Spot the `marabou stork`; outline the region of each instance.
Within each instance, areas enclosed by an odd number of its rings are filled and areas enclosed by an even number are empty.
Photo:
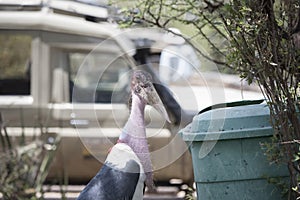
[[[111,149],[104,164],[101,169],[96,175],[88,184],[81,193],[78,198],[78,200],[104,200],[143,199],[144,188],[146,184],[150,191],[155,189],[152,173],[152,168],[146,135],[144,119],[144,110],[147,103],[152,106],[169,122],[171,122],[164,106],[152,83],[151,76],[146,72],[139,70],[133,72],[131,83],[130,116],[122,131],[117,144]]]

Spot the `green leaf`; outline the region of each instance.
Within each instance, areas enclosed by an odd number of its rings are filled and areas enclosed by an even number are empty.
[[[298,189],[298,187],[296,186],[291,188],[293,189],[292,190],[296,192]]]
[[[294,159],[291,161],[295,162],[299,160],[300,160],[300,156],[298,155],[294,155]]]

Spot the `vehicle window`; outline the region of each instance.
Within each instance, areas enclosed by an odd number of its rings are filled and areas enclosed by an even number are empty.
[[[122,103],[127,101],[129,90],[129,73],[128,75],[129,68],[128,64],[124,58],[116,56],[116,54],[109,52],[93,52],[88,54],[80,52],[69,53],[70,69],[70,86],[73,87],[71,96],[72,102],[84,102],[107,103]]]
[[[31,51],[31,47],[32,37],[28,35],[24,35],[18,34],[19,35],[9,34],[0,34],[0,79],[0,95],[30,95],[30,83]]]

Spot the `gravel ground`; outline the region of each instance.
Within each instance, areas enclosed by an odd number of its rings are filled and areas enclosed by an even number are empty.
[[[78,196],[80,192],[84,187],[84,185],[69,185],[69,186],[62,188],[59,186],[45,186],[44,190],[48,190],[47,191],[44,195],[45,199],[48,200],[58,200],[62,199],[62,195],[60,191],[62,189],[66,190],[65,196],[67,200],[75,200]],[[151,194],[146,192],[144,196],[144,200],[183,200],[184,198],[185,193],[184,191],[180,191],[178,187],[174,186],[158,186],[157,188],[158,192],[154,194],[154,193]]]

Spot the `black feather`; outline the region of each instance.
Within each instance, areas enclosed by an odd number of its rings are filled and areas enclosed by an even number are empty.
[[[140,174],[131,172],[139,172],[140,168],[139,164],[135,160],[131,160],[126,163],[125,169],[115,169],[112,164],[106,162],[96,176],[92,179],[81,193],[77,200],[130,200],[133,198],[134,194],[139,178]]]

